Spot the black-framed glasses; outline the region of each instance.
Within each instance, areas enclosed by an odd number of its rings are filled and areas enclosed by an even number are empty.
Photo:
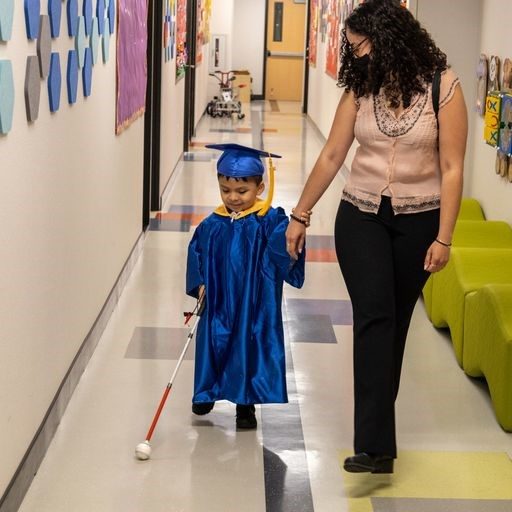
[[[368,37],[366,37],[357,43],[350,43],[348,40],[345,29],[343,29],[342,34],[343,32],[343,36],[347,42],[347,44],[351,52],[351,53],[355,54],[359,49],[368,39]]]

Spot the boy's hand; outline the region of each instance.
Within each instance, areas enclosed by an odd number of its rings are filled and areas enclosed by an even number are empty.
[[[305,242],[306,225],[296,221],[292,219],[289,224],[286,231],[286,249],[288,253],[294,260],[298,260],[299,256],[302,252]]]

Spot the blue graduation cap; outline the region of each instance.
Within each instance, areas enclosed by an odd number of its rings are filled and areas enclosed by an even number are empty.
[[[260,157],[265,157],[269,158],[269,184],[267,196],[262,207],[258,213],[259,217],[265,215],[269,209],[273,198],[274,184],[274,167],[272,162],[272,158],[281,158],[281,156],[264,151],[244,146],[234,143],[227,143],[225,144],[212,144],[206,145],[207,148],[221,150],[223,152],[217,163],[217,170],[219,174],[229,177],[236,178],[244,178],[254,176],[262,176],[265,169]]]
[[[260,157],[281,158],[281,156],[267,152],[233,143],[227,143],[225,144],[210,144],[205,147],[223,151],[217,163],[217,171],[221,174],[228,177],[237,178],[256,176],[262,176],[265,169]]]

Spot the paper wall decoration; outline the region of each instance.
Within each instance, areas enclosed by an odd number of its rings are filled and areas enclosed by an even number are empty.
[[[78,24],[78,0],[67,0],[67,9],[66,7],[67,16],[68,36],[72,37],[76,36],[77,32]]]
[[[105,8],[106,10],[105,0],[97,0],[96,12],[96,16],[98,20],[98,30],[100,35],[104,35],[105,25]]]
[[[10,60],[0,60],[0,134],[6,134],[12,129],[13,114],[15,94],[14,85],[12,64]]]
[[[176,81],[178,81],[184,77],[188,58],[187,56],[186,41],[186,7],[187,3],[186,0],[176,0],[177,4],[176,17],[176,28],[175,26],[176,34]]]
[[[37,40],[37,52],[40,68],[40,74],[41,78],[45,78],[49,75],[51,52],[51,33],[49,17],[48,15],[40,15],[40,21],[39,34]]]
[[[77,31],[75,39],[75,48],[77,52],[78,61],[78,65],[81,70],[83,66],[85,58],[85,50],[88,43],[86,36],[85,27],[85,21],[83,16],[78,16]]]
[[[89,36],[91,32],[93,15],[93,11],[92,0],[83,0],[83,12],[82,12],[85,22],[85,27],[86,35]]]
[[[62,0],[48,0],[48,12],[50,19],[51,37],[55,38],[59,37],[60,33],[60,29],[62,8]]]
[[[76,50],[69,50],[68,54],[67,73],[67,82],[68,104],[74,104],[77,99],[78,73],[79,75],[78,59]]]
[[[503,66],[503,79],[502,90],[507,91],[508,91],[512,90],[512,60],[508,58],[507,57],[504,61]]]
[[[62,80],[61,73],[60,56],[58,52],[54,52],[51,54],[50,65],[50,70],[48,78],[48,90],[50,110],[52,112],[58,111],[60,107],[61,85]]]
[[[486,100],[484,135],[485,142],[495,148],[499,145],[500,122],[501,108],[501,95],[496,91],[488,93]]]
[[[119,0],[117,27],[117,63],[116,67],[117,77],[116,84],[117,88],[116,117],[116,134],[120,133],[145,112],[147,77],[147,64],[146,60],[147,48],[147,0]]]
[[[316,66],[317,54],[318,29],[319,21],[319,0],[310,0],[310,17],[309,40],[309,56],[308,58],[310,66],[314,67]]]
[[[329,0],[328,23],[328,36],[326,52],[326,73],[331,77],[335,79],[337,78],[338,70],[338,59],[340,39],[340,5],[338,0]]]
[[[116,8],[115,3],[116,5],[116,0],[109,0],[108,9],[108,14],[109,28],[110,34],[113,34],[115,30],[115,22]]]
[[[89,47],[85,49],[84,65],[82,70],[83,88],[84,96],[87,97],[91,95],[92,89],[92,51]]]
[[[488,62],[486,54],[480,54],[479,60],[477,68],[477,89],[476,106],[476,110],[479,114],[483,116],[485,112],[487,89],[488,67]]]
[[[512,156],[512,94],[503,94],[501,100],[501,113],[500,126],[499,147],[501,152],[508,156]]]
[[[14,13],[14,0],[0,0],[0,41],[7,41],[11,39],[12,35],[12,29]]]
[[[24,8],[25,20],[27,36],[29,39],[33,39],[37,38],[39,27],[40,5],[40,0],[24,0]]]
[[[109,59],[109,53],[110,37],[110,33],[108,29],[105,29],[102,39],[102,51],[103,63],[107,63]]]
[[[499,76],[500,70],[500,58],[497,56],[491,56],[489,61],[488,78],[488,85],[487,92],[494,91],[498,91],[500,88]]]
[[[90,46],[92,53],[92,61],[93,65],[97,63],[98,57],[98,50],[100,37],[99,32],[99,26],[97,17],[93,19],[91,30],[90,41]]]
[[[24,90],[27,120],[30,122],[34,122],[38,118],[40,97],[40,73],[38,56],[27,56]]]

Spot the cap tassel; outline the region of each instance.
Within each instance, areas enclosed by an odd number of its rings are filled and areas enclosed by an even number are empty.
[[[274,190],[274,174],[275,168],[273,164],[272,159],[269,152],[268,156],[269,160],[269,187],[267,195],[262,207],[259,211],[257,215],[259,216],[263,216],[267,213],[271,206],[273,198]]]

